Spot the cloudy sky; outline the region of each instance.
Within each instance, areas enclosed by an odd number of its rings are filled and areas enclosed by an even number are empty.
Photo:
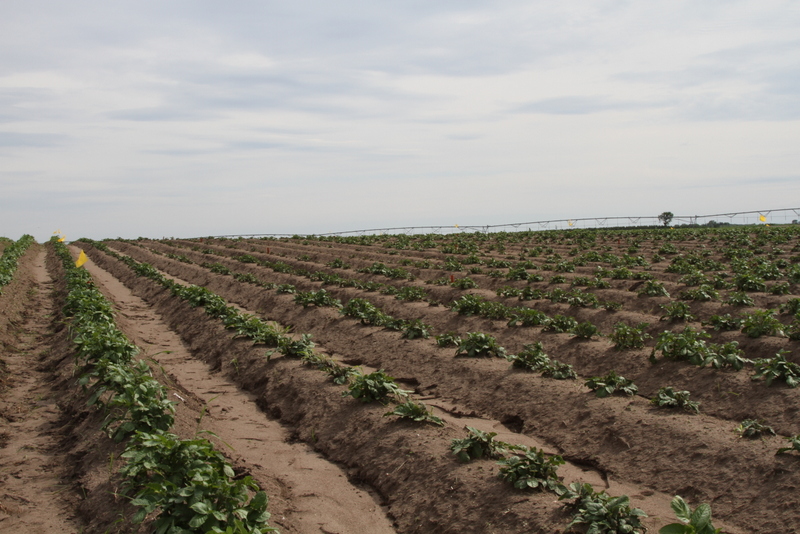
[[[582,217],[708,214],[800,206],[800,3],[787,1],[493,1],[204,1],[133,2],[4,0],[0,25],[0,235],[16,238],[29,232],[42,241],[60,228],[69,238],[192,236],[261,233],[314,233],[394,226],[494,224]]]

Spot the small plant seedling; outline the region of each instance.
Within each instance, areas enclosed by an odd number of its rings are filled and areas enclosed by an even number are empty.
[[[694,401],[689,401],[690,393],[687,391],[675,391],[673,387],[669,386],[660,388],[655,397],[652,398],[650,402],[656,406],[674,408],[680,408],[695,413],[699,413],[699,403]]]
[[[766,425],[759,421],[751,419],[745,419],[740,425],[736,427],[735,431],[745,438],[754,439],[764,435],[762,434],[777,435],[771,426]]]
[[[701,504],[693,511],[681,496],[677,495],[671,500],[671,506],[680,523],[674,523],[664,526],[659,530],[659,534],[721,534],[721,529],[714,528],[711,522],[711,507],[707,504]]]
[[[797,435],[785,438],[789,441],[789,446],[785,447],[779,448],[776,454],[781,454],[786,453],[791,451],[795,451],[800,452],[800,435]]]
[[[456,356],[479,357],[505,357],[506,353],[504,348],[498,345],[494,337],[483,333],[469,332],[461,341],[456,350]]]
[[[557,467],[565,463],[562,457],[557,455],[546,456],[543,450],[532,449],[525,451],[524,455],[513,455],[497,462],[501,466],[499,474],[500,478],[510,483],[517,489],[537,489],[555,491],[561,486],[557,474]]]
[[[772,381],[776,379],[780,379],[786,382],[787,386],[794,388],[800,384],[800,365],[786,360],[785,356],[789,351],[782,349],[773,358],[763,359],[759,359],[754,362],[756,372],[752,379],[756,380],[764,377],[767,386],[771,385]]]
[[[634,384],[632,380],[626,378],[618,375],[613,369],[607,375],[600,377],[592,377],[585,382],[585,385],[594,392],[598,398],[602,398],[618,393],[629,396],[634,395],[638,392],[638,387]]]
[[[406,403],[399,404],[391,411],[384,414],[384,416],[397,416],[401,418],[406,418],[416,422],[428,422],[440,426],[444,426],[444,421],[440,418],[432,414],[423,403],[417,403],[409,399]]]
[[[395,397],[406,397],[410,391],[403,390],[395,383],[393,378],[385,373],[382,369],[366,375],[357,373],[353,379],[347,391],[343,392],[341,396],[350,396],[365,403],[376,401],[382,404],[388,404],[390,398]]]
[[[510,446],[506,443],[494,440],[497,432],[486,432],[470,427],[466,427],[468,434],[467,438],[459,439],[453,439],[451,443],[451,450],[461,462],[468,462],[474,459],[479,459],[484,457],[491,458],[498,458],[507,451]]]

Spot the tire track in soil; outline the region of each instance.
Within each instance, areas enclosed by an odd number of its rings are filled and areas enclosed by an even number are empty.
[[[20,299],[24,304],[23,320],[16,325],[16,342],[3,348],[2,358],[7,366],[8,384],[0,399],[0,531],[23,534],[48,532],[77,533],[80,527],[74,512],[77,498],[64,482],[66,457],[59,449],[61,438],[60,428],[62,412],[57,403],[56,395],[50,384],[50,373],[39,370],[38,363],[49,350],[50,322],[54,306],[51,294],[53,282],[45,267],[45,252],[42,246],[34,245],[26,254],[16,273],[20,287],[9,290],[3,297]]]
[[[144,351],[139,357],[153,359],[168,376],[159,375],[157,367],[155,375],[170,388],[177,411],[174,432],[182,437],[192,437],[200,426],[219,437],[208,436],[218,449],[229,456],[238,474],[246,473],[254,477],[270,497],[269,510],[272,516],[269,524],[286,532],[338,534],[389,534],[395,531],[376,495],[349,482],[347,473],[340,467],[326,460],[305,443],[293,441],[289,431],[258,409],[255,396],[241,390],[206,363],[198,360],[152,308],[109,273],[90,260],[85,265],[100,288],[118,312],[117,324],[129,339]]]

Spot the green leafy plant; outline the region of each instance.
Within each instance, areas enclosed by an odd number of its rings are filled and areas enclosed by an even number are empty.
[[[548,322],[544,324],[543,331],[549,331],[559,333],[571,333],[578,325],[578,321],[573,317],[555,314]]]
[[[437,346],[444,348],[447,347],[458,347],[461,343],[461,339],[457,332],[449,332],[448,333],[436,335],[435,338]]]
[[[556,360],[552,360],[549,364],[544,365],[541,369],[542,377],[560,380],[577,379],[577,374],[571,365]]]
[[[387,404],[391,398],[406,397],[410,391],[403,390],[395,383],[393,378],[385,373],[382,369],[366,375],[359,372],[355,374],[347,391],[343,392],[341,396],[350,396],[363,402],[367,403],[376,401],[382,404]]]
[[[695,319],[695,315],[692,315],[690,306],[684,302],[675,301],[662,305],[661,307],[664,313],[661,317],[661,320],[668,320],[673,321],[680,320],[688,322]]]
[[[662,332],[658,337],[655,345],[651,354],[651,361],[655,362],[655,356],[656,352],[660,351],[663,357],[667,359],[681,361],[688,361],[695,365],[701,366],[705,365],[708,352],[705,340],[710,338],[710,335],[702,331],[695,331],[691,326],[686,326],[683,331],[679,333],[668,331]]]
[[[507,359],[511,362],[513,367],[520,368],[536,372],[540,371],[552,362],[545,352],[541,342],[534,343],[525,345],[522,350],[516,354],[508,355]]]
[[[655,297],[662,296],[667,297],[671,296],[662,283],[654,280],[648,280],[638,289],[637,294],[640,295]]]
[[[756,338],[764,335],[781,337],[785,337],[784,327],[782,323],[775,317],[776,311],[771,309],[766,309],[762,310],[755,310],[743,316],[742,332],[752,338]]]
[[[494,337],[483,333],[472,332],[468,332],[464,338],[462,338],[456,350],[456,356],[479,357],[505,357],[506,353],[505,349],[499,345]]]
[[[497,458],[503,455],[508,449],[508,444],[494,440],[497,432],[486,432],[470,427],[466,427],[468,434],[467,438],[459,439],[452,439],[450,450],[462,462],[468,462],[473,459],[490,458]]]
[[[587,534],[643,534],[647,529],[641,522],[641,518],[648,516],[640,509],[630,507],[630,500],[628,496],[613,497],[602,491],[596,493],[590,484],[582,484],[575,482],[561,490],[560,500],[569,499],[574,499],[573,504],[566,506],[572,511],[572,519],[566,529],[570,529],[576,525],[587,525]]]
[[[592,377],[585,381],[585,385],[594,392],[598,398],[603,398],[616,393],[629,396],[634,395],[638,392],[638,388],[631,380],[619,375],[612,369],[607,375],[603,376]]]
[[[693,511],[681,496],[677,495],[671,500],[671,507],[681,523],[674,523],[664,526],[659,530],[659,534],[720,534],[722,529],[714,528],[711,522],[712,516],[711,507],[707,504],[701,504]]]
[[[683,390],[676,391],[672,386],[667,386],[659,389],[655,397],[652,398],[650,402],[655,405],[661,407],[678,408],[695,413],[699,413],[699,402],[689,400],[690,392]]]
[[[572,332],[575,337],[582,339],[590,339],[594,336],[599,334],[599,330],[597,326],[588,321],[586,322],[580,323],[573,328]]]
[[[740,423],[740,425],[736,427],[735,431],[745,438],[754,439],[764,435],[762,434],[776,435],[774,429],[770,426],[764,424],[760,421],[751,419],[746,419]]]
[[[462,278],[456,278],[450,285],[455,288],[463,290],[477,288],[478,284],[472,279],[468,277],[464,277]]]
[[[793,362],[787,361],[785,355],[790,352],[782,348],[773,358],[761,359],[755,360],[755,373],[752,379],[755,380],[764,378],[768,387],[776,379],[782,380],[791,388],[797,387],[800,382],[800,365]]]
[[[318,307],[334,307],[338,309],[343,308],[340,300],[335,298],[323,288],[317,291],[303,292],[294,293],[294,302],[301,305],[305,308],[312,304]]]
[[[737,291],[733,291],[729,293],[728,297],[725,301],[726,303],[737,306],[753,306],[754,302],[753,298],[743,292]]]
[[[430,337],[432,327],[419,319],[415,319],[404,323],[403,328],[402,326],[403,337],[407,339],[417,339],[419,338],[426,339]]]
[[[719,315],[716,314],[711,316],[705,324],[712,326],[715,330],[722,331],[727,331],[740,330],[743,323],[743,319],[734,317],[729,314]]]
[[[779,448],[776,454],[781,454],[786,453],[791,451],[795,451],[800,452],[800,435],[796,435],[790,437],[784,438],[789,442],[789,446],[785,447]]]
[[[615,348],[619,350],[643,348],[646,340],[652,337],[643,330],[650,324],[646,323],[641,323],[635,326],[630,326],[620,322],[615,324],[613,332],[609,335],[609,339],[615,344]]]
[[[499,471],[500,478],[510,483],[517,489],[535,489],[555,491],[561,486],[557,473],[557,467],[565,463],[562,457],[557,455],[546,455],[543,450],[532,449],[526,451],[521,455],[513,455],[497,462],[501,467]]]
[[[416,422],[428,422],[440,426],[444,426],[444,421],[430,412],[424,404],[409,400],[401,404],[396,405],[392,411],[387,412],[384,416],[397,416],[401,418],[411,419]]]
[[[270,514],[266,511],[267,496],[249,475],[237,480],[234,472],[221,453],[215,451],[208,440],[196,439],[183,440],[169,433],[138,433],[121,456],[128,461],[120,470],[127,479],[125,491],[135,491],[131,504],[140,508],[131,521],[135,524],[141,523],[151,512],[159,511],[152,527],[154,532],[209,532],[220,533],[235,525],[240,533],[257,534],[276,531],[267,525]]]

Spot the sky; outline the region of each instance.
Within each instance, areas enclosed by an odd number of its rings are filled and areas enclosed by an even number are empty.
[[[0,25],[0,235],[15,239],[27,232],[43,242],[59,229],[70,239],[285,233],[309,234],[374,228],[437,225],[489,225],[566,218],[724,213],[800,206],[800,3],[793,1],[610,1],[598,0],[402,1],[118,1],[4,0]]]

